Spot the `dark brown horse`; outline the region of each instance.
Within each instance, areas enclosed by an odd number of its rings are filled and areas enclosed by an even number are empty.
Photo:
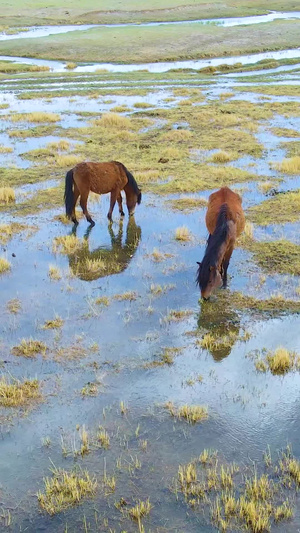
[[[203,299],[208,300],[213,290],[221,286],[226,286],[227,280],[227,270],[236,239],[244,230],[245,222],[245,218],[242,206],[242,200],[240,196],[227,187],[224,187],[209,196],[208,209],[206,215],[206,225],[210,235],[208,239],[204,257],[202,263],[198,263],[197,282],[199,285]]]
[[[118,201],[120,215],[124,217],[121,192],[124,189],[126,196],[126,201],[129,215],[133,215],[136,207],[136,203],[141,204],[141,192],[133,176],[122,163],[115,161],[101,163],[85,162],[77,164],[75,167],[67,172],[65,180],[65,193],[64,197],[66,210],[66,216],[72,220],[77,226],[78,222],[76,218],[75,208],[79,195],[80,197],[80,205],[87,220],[92,226],[95,224],[90,215],[87,208],[87,203],[89,192],[91,191],[97,194],[102,194],[111,193],[110,208],[107,217],[111,221],[115,202]]]

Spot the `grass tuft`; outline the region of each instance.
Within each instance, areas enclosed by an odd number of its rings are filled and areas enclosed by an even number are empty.
[[[11,269],[11,264],[6,258],[0,257],[0,275],[7,272]]]
[[[7,204],[15,202],[15,192],[13,188],[9,187],[0,187],[0,204]]]
[[[37,400],[41,398],[40,388],[39,383],[37,379],[31,380],[26,379],[22,382],[16,379],[12,379],[8,380],[3,374],[0,378],[0,406],[7,407],[16,407],[26,405],[33,400]]]
[[[171,415],[178,419],[185,419],[189,423],[194,424],[197,422],[201,422],[208,419],[208,410],[206,406],[196,405],[190,405],[192,406],[186,404],[182,406],[177,409],[172,402],[168,402],[165,406],[169,411]]]
[[[29,357],[33,357],[40,353],[44,355],[46,352],[48,348],[47,347],[43,342],[29,338],[31,339],[22,339],[21,343],[18,345],[13,347],[12,350],[12,354],[18,356]]]
[[[183,227],[178,227],[175,232],[175,239],[181,241],[190,241],[192,237],[191,238],[191,234],[189,230],[186,226],[181,226]]]
[[[44,478],[45,492],[38,492],[37,497],[41,506],[48,514],[53,515],[80,503],[81,500],[89,496],[93,496],[97,487],[97,482],[95,478],[90,476],[88,471],[72,472],[68,472],[63,469],[58,469],[54,467],[52,471],[53,476]]]

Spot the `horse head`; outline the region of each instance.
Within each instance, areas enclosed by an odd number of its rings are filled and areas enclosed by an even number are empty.
[[[199,266],[197,276],[197,282],[200,288],[201,293],[201,297],[205,300],[209,300],[210,297],[214,289],[220,288],[223,284],[222,272],[222,268],[215,264],[210,264],[210,262],[206,260],[205,256],[202,262],[203,263],[197,262]]]

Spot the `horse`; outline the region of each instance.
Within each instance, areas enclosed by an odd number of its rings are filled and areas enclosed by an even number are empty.
[[[121,162],[113,161],[100,163],[88,162],[80,163],[66,173],[65,182],[65,191],[64,198],[67,217],[72,220],[75,225],[79,225],[76,217],[75,208],[79,195],[80,197],[80,205],[85,216],[88,222],[93,226],[95,225],[87,208],[87,203],[89,192],[91,191],[97,194],[102,194],[111,193],[110,206],[107,216],[109,220],[112,220],[112,213],[117,200],[121,217],[126,216],[123,212],[121,190],[125,190],[126,200],[129,216],[133,215],[135,210],[136,204],[141,204],[141,192],[133,176]]]
[[[240,196],[227,187],[223,187],[209,196],[208,207],[206,215],[206,225],[209,232],[204,258],[201,263],[197,262],[199,266],[198,268],[196,281],[200,288],[202,297],[205,301],[209,299],[213,290],[221,286],[226,287],[227,283],[227,270],[237,237],[241,234],[245,226],[245,216],[242,207],[242,200]]]

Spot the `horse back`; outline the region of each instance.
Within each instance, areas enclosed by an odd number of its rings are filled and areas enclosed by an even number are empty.
[[[240,235],[244,228],[245,224],[245,218],[242,206],[242,200],[239,194],[236,193],[227,187],[223,187],[209,196],[207,213],[206,214],[206,225],[210,234],[214,233],[219,213],[222,205],[227,204],[227,219],[228,221],[232,220],[236,225],[237,236]]]
[[[101,163],[93,162],[83,162],[76,165],[73,170],[74,180],[80,190],[84,187],[98,194],[104,194],[110,192],[114,189],[122,190],[127,182],[127,177],[122,165],[114,161],[106,162]]]

